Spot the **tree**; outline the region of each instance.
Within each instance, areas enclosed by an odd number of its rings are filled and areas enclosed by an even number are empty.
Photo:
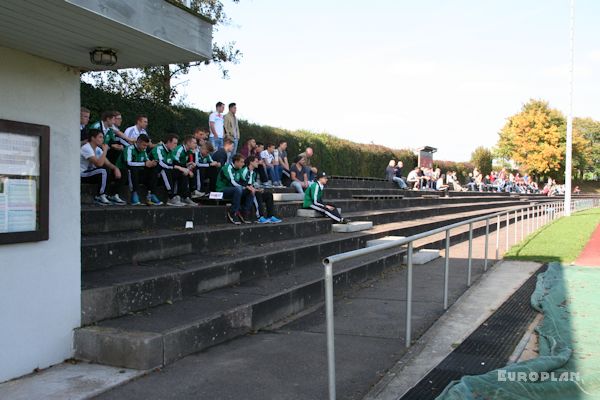
[[[587,141],[587,145],[589,146],[587,164],[583,170],[584,173],[588,173],[595,179],[599,179],[600,175],[600,122],[596,121],[591,118],[574,118],[574,130]]]
[[[551,176],[555,178],[562,178],[564,171],[564,162],[566,147],[566,119],[560,111],[551,108],[546,101],[532,99],[528,103],[524,104],[520,112],[510,117],[500,132],[497,147],[497,155],[513,160],[518,164],[520,169],[535,176]],[[589,148],[587,140],[578,132],[574,130],[573,139],[573,166],[576,170],[584,167],[589,161]]]
[[[484,176],[490,174],[492,170],[492,166],[493,156],[492,151],[482,146],[475,149],[471,155],[471,162]]]
[[[173,84],[174,80],[187,74],[194,68],[198,68],[211,62],[219,66],[224,78],[228,78],[228,71],[225,64],[238,64],[243,54],[237,47],[234,41],[221,44],[213,41],[212,59],[207,61],[155,66],[138,69],[126,69],[114,71],[98,72],[92,72],[86,73],[96,87],[131,98],[138,98],[151,100],[169,106],[178,93],[178,84]],[[219,0],[192,0],[191,9],[209,18],[214,24],[213,30],[218,31],[218,27],[229,24],[230,20],[225,13],[223,3]],[[181,4],[183,0],[172,0]],[[232,0],[234,4],[240,0]]]

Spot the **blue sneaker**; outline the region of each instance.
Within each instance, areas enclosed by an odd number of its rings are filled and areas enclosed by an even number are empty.
[[[163,202],[154,194],[150,194],[147,199],[147,204],[150,206],[158,206],[163,204]]]
[[[269,223],[271,222],[270,219],[268,219],[263,216],[261,216],[257,221],[257,223],[262,224]]]
[[[277,218],[278,217],[272,216],[269,221],[271,222],[269,223],[278,223],[282,222],[282,220]]]
[[[140,203],[139,194],[138,196],[137,192],[132,192],[131,199],[131,205],[138,205],[142,204]]]

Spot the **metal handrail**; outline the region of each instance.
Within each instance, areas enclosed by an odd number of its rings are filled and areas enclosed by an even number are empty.
[[[407,284],[406,315],[406,348],[411,346],[412,292],[412,268],[413,242],[445,231],[444,295],[443,293],[444,310],[448,309],[449,262],[450,246],[450,231],[469,224],[469,239],[467,279],[467,286],[471,286],[472,253],[473,241],[473,225],[478,222],[485,221],[485,241],[484,272],[487,271],[488,261],[489,233],[490,220],[496,217],[496,247],[495,260],[499,259],[499,243],[501,220],[506,215],[506,250],[509,250],[509,232],[511,215],[514,211],[514,244],[518,243],[518,233],[519,211],[521,211],[521,240],[525,239],[525,230],[528,236],[541,227],[563,215],[565,211],[564,200],[540,202],[533,201],[527,206],[511,207],[501,211],[470,219],[379,245],[342,253],[328,257],[323,260],[325,271],[325,289],[326,321],[329,387],[329,400],[336,400],[335,371],[334,326],[333,297],[333,264],[390,249],[399,248],[407,244]],[[600,206],[600,199],[571,200],[571,209],[575,211]],[[528,222],[524,224],[526,215]]]

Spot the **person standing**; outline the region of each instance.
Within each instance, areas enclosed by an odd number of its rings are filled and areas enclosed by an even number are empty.
[[[235,103],[230,103],[228,107],[229,111],[224,117],[224,130],[226,135],[232,139],[234,144],[232,154],[236,154],[238,149],[239,140],[240,136],[238,120],[236,116],[237,107]]]
[[[209,139],[215,150],[217,150],[223,147],[224,131],[224,118],[223,114],[224,108],[224,103],[220,102],[216,102],[216,111],[210,114],[209,119]]]

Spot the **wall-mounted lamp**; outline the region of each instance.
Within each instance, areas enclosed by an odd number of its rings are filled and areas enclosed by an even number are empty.
[[[90,52],[90,59],[91,63],[95,65],[110,66],[117,64],[117,56],[116,52],[111,49],[107,48],[96,48]]]

